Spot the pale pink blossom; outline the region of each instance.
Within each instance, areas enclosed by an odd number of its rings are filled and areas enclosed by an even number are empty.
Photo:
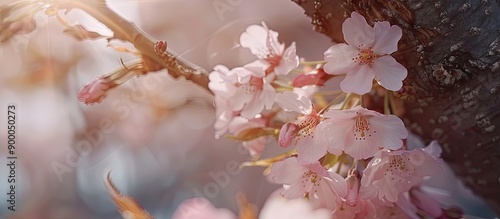
[[[246,65],[245,67],[261,74],[268,74],[273,72],[277,75],[285,75],[298,66],[299,62],[299,58],[296,54],[296,47],[294,42],[285,50],[284,45],[278,42],[278,33],[269,29],[263,21],[262,26],[258,25],[252,25],[247,28],[245,32],[240,35],[240,43],[242,47],[250,49],[251,53],[255,55],[260,59]]]
[[[294,156],[281,161],[272,164],[270,173],[268,176],[270,181],[275,183],[284,184],[284,190],[281,194],[286,198],[290,199],[303,198],[307,198],[314,208],[325,208],[334,211],[337,207],[341,205],[342,201],[341,197],[346,196],[346,184],[344,178],[337,174],[332,172],[329,172],[318,162],[306,165],[302,165]]]
[[[172,219],[197,219],[201,218],[208,219],[237,219],[236,215],[227,209],[220,208],[216,208],[207,200],[203,198],[194,198],[183,201],[173,214]]]
[[[340,83],[341,89],[345,92],[351,92],[361,95],[367,93],[371,90],[374,77],[380,85],[389,90],[398,91],[402,86],[402,81],[407,77],[407,69],[395,60],[390,54],[398,50],[398,41],[402,36],[402,32],[401,28],[395,25],[391,26],[389,22],[378,22],[372,27],[366,22],[365,18],[356,12],[352,12],[351,17],[346,19],[343,24],[342,28],[344,39],[348,44],[342,43],[331,46],[324,54],[327,62],[324,67],[325,72],[335,75],[342,74],[346,74],[346,78]]]
[[[100,103],[99,102],[105,97],[108,90],[116,86],[117,85],[103,77],[99,77],[85,85],[79,92],[78,95],[78,99],[86,104]]]
[[[241,117],[235,117],[229,126],[229,132],[234,135],[238,135],[243,131],[254,128],[262,128],[266,127],[267,122],[265,118],[261,117],[260,118],[248,119]],[[265,147],[267,140],[267,136],[263,136],[248,141],[244,141],[242,144],[244,148],[248,151],[253,158],[258,158],[261,154]]]
[[[296,147],[298,155],[298,159],[304,164],[316,162],[316,161],[327,153],[327,144],[316,144],[314,140],[316,127],[321,121],[321,116],[316,113],[310,100],[306,97],[290,91],[287,91],[280,94],[276,94],[275,100],[284,111],[290,111],[297,112],[301,114],[296,121],[286,124],[282,127],[278,141],[281,147],[287,147],[292,141],[292,139],[296,139]],[[331,153],[336,154],[340,154],[340,150],[328,150]]]
[[[327,145],[330,151],[342,149],[345,153],[350,155],[356,159],[365,159],[371,157],[381,148],[396,150],[402,147],[403,143],[402,139],[407,137],[408,133],[404,126],[403,122],[397,116],[391,115],[384,115],[377,112],[357,106],[349,110],[330,110],[323,114],[326,119],[316,127],[315,143],[322,145]]]
[[[364,187],[377,191],[379,199],[383,199],[392,202],[396,202],[400,194],[409,191],[412,187],[420,184],[425,176],[435,175],[441,171],[441,167],[439,163],[436,159],[421,148],[418,148],[411,151],[397,150],[399,151],[379,151],[373,159],[368,164],[363,173],[361,184]]]
[[[279,195],[275,195],[276,191],[268,198],[261,211],[258,219],[308,219],[312,218],[317,219],[331,219],[331,214],[329,210],[323,209],[314,209],[310,202],[304,199],[287,199],[278,194]]]
[[[224,107],[229,111],[235,112],[246,118],[252,118],[265,109],[270,109],[274,102],[275,89],[270,84],[274,78],[273,74],[263,77],[259,77],[256,73],[241,67],[238,67],[231,70],[221,64],[214,67],[214,71],[209,74],[209,87],[214,93],[217,99],[219,97],[226,101],[225,105]],[[215,108],[219,108],[217,104]]]

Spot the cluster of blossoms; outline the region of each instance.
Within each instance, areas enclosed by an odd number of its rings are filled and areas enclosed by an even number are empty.
[[[361,14],[354,12],[343,22],[342,31],[346,42],[333,45],[324,54],[326,60],[312,70],[296,74],[293,70],[300,65],[294,42],[287,48],[277,40],[279,34],[271,30],[265,24],[249,26],[240,38],[240,46],[249,49],[258,59],[248,64],[231,69],[218,64],[210,74],[210,88],[215,94],[216,119],[215,128],[217,137],[229,133],[232,139],[241,140],[254,159],[246,165],[268,165],[267,177],[269,181],[284,185],[280,193],[284,198],[305,200],[314,209],[323,209],[329,212],[328,218],[399,218],[444,217],[445,212],[440,205],[419,188],[425,177],[438,174],[441,169],[440,146],[434,141],[428,147],[409,150],[405,143],[408,133],[400,118],[389,114],[390,109],[385,109],[383,114],[365,107],[362,99],[375,87],[380,90],[385,89],[385,95],[392,95],[392,91],[401,90],[408,71],[390,55],[397,51],[402,29],[387,22],[377,22],[371,27]],[[338,97],[329,104],[312,103],[311,95],[329,79],[338,75],[345,75]],[[269,136],[276,136],[279,146],[293,149],[283,155],[263,160],[256,160],[264,149]],[[281,82],[288,79],[288,84]],[[304,62],[305,68],[309,65]]]

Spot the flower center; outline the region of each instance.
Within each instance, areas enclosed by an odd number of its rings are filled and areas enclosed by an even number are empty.
[[[270,65],[265,71],[266,75],[274,71],[274,68],[278,66],[282,59],[282,56],[280,55],[269,55],[266,59],[266,61],[268,61]]]
[[[389,165],[388,170],[390,176],[394,181],[394,177],[395,177],[399,178],[400,176],[404,178],[406,178],[412,175],[412,174],[415,169],[410,163],[409,164],[410,159],[404,156],[396,155],[390,157]]]
[[[356,140],[366,140],[367,137],[371,137],[372,136],[370,130],[370,124],[366,118],[366,117],[362,115],[358,112],[356,112],[357,114],[354,127],[354,136]],[[375,133],[375,132],[376,131],[372,132]]]
[[[369,64],[367,65],[372,65],[377,57],[377,56],[370,47],[365,49],[361,49],[357,57],[353,58],[354,61],[359,63],[360,65]]]
[[[244,84],[240,84],[239,87],[244,90],[246,94],[252,94],[263,89],[263,80],[262,78],[252,77],[249,82],[250,83]]]
[[[312,138],[316,127],[319,123],[321,119],[321,117],[314,112],[309,115],[307,115],[298,123],[295,124],[300,128],[300,129],[298,137],[299,141],[301,137],[310,137]]]
[[[318,186],[320,181],[321,181],[321,177],[319,177],[317,173],[316,173],[311,170],[308,171],[303,173],[302,180],[302,187],[306,187],[306,184],[312,183],[314,187],[315,186]]]

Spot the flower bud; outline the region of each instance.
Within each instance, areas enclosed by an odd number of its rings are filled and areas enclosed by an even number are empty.
[[[107,91],[116,85],[103,77],[99,77],[86,85],[79,91],[78,95],[78,99],[86,104],[91,104],[100,102],[105,96]]]
[[[300,130],[300,129],[296,124],[292,123],[289,122],[282,126],[281,130],[280,131],[278,141],[279,145],[284,148],[290,146],[294,137],[297,135]]]
[[[426,213],[431,217],[434,218],[438,218],[443,215],[443,211],[441,208],[440,204],[433,198],[429,195],[425,193],[418,188],[414,188],[410,190],[410,198],[412,203],[419,209]]]
[[[360,177],[361,179],[359,172],[356,170],[352,170],[346,179],[347,185],[347,194],[345,198],[346,199],[345,203],[352,207],[356,206],[358,200],[358,196],[360,187]]]

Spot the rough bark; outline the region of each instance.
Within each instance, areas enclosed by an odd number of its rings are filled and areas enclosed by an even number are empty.
[[[393,56],[408,69],[409,73],[405,82],[404,93],[406,112],[403,118],[406,124],[412,131],[428,141],[433,139],[439,141],[443,147],[443,159],[450,164],[457,176],[478,195],[484,198],[495,211],[500,214],[500,85],[499,75],[500,51],[500,0],[438,0],[434,1],[424,0],[292,0],[305,9],[305,14],[311,18],[314,29],[328,36],[335,42],[343,42],[341,27],[343,20],[355,11],[365,16],[370,23],[381,20],[386,20],[403,28],[404,33],[397,52]]]

